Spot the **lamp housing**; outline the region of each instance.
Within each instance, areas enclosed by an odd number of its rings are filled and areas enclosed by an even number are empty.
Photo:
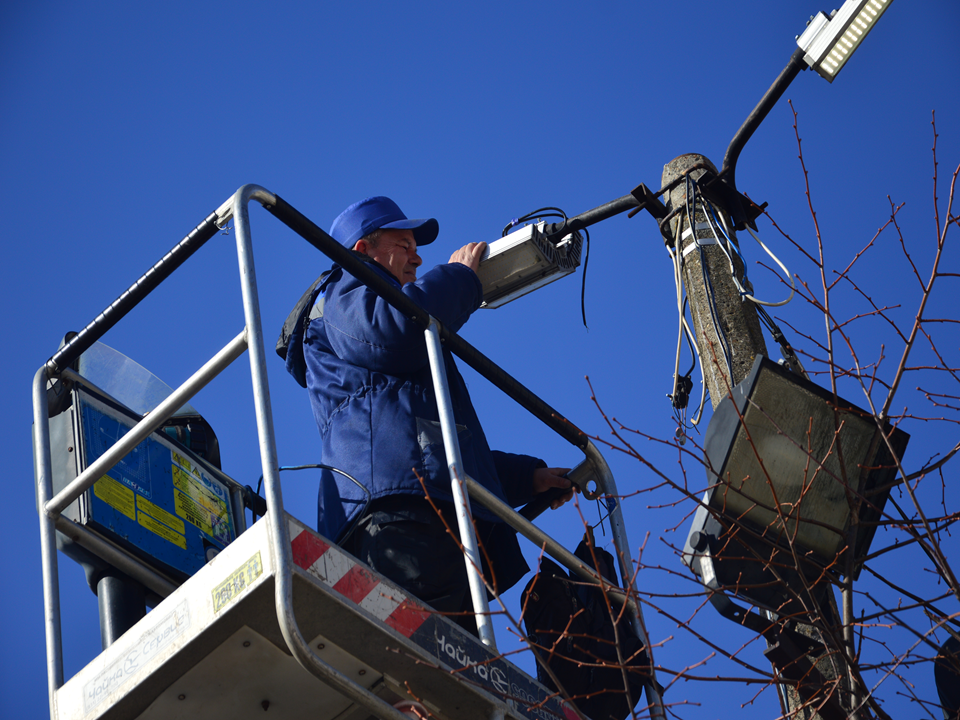
[[[748,376],[718,405],[704,439],[708,485],[684,548],[684,562],[706,581],[715,575],[716,585],[782,614],[786,606],[799,611],[794,601],[803,585],[826,585],[827,568],[837,575],[845,570],[846,553],[853,551],[855,574],[868,551],[897,471],[895,458],[901,458],[910,436],[886,423],[882,433],[871,414],[764,357],[758,356]],[[856,513],[858,529],[855,547],[848,549],[848,531]]]
[[[548,239],[544,232],[545,222],[525,226],[489,244],[481,258],[478,275],[483,287],[483,302],[481,307],[496,308],[574,272],[580,264],[583,239],[579,233],[567,234],[557,244]]]
[[[797,39],[798,46],[805,52],[804,61],[819,74],[831,83],[850,57],[892,2],[892,0],[847,0],[841,8],[828,17],[822,11],[812,18],[806,29]]]

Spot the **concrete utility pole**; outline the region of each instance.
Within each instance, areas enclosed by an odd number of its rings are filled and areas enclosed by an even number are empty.
[[[711,401],[714,408],[728,395],[729,389],[745,378],[751,369],[757,354],[767,355],[766,348],[757,312],[753,303],[743,300],[731,277],[727,255],[715,244],[705,245],[700,253],[694,247],[697,240],[713,242],[714,237],[702,205],[698,203],[695,210],[695,230],[688,234],[689,222],[684,208],[688,199],[688,184],[682,181],[669,192],[666,204],[668,210],[681,209],[669,222],[671,245],[680,224],[681,246],[686,255],[684,261],[684,280],[696,337]],[[696,154],[685,154],[664,165],[662,187],[688,173],[693,166],[705,165],[716,175],[717,169],[706,157]],[[724,357],[724,345],[717,332],[718,326],[725,337],[733,372],[731,378]],[[738,257],[734,259],[738,278],[742,279],[744,267]],[[699,168],[689,173],[693,179],[699,179],[708,170]],[[728,226],[732,227],[725,208],[717,208],[727,220]],[[711,294],[716,313],[716,326],[711,311]],[[704,280],[704,270],[709,281],[709,289]]]
[[[668,211],[679,210],[664,229],[665,236],[669,230],[668,244],[673,246],[679,229],[681,250],[684,254],[683,275],[695,336],[712,405],[714,409],[750,371],[757,354],[768,355],[755,304],[743,298],[731,275],[729,258],[714,241],[714,232],[710,227],[705,209],[698,199],[694,212],[694,228],[691,233],[686,206],[691,185],[682,180],[669,193],[665,204]],[[806,705],[794,686],[780,685],[780,696],[782,707],[787,716],[811,720],[830,720],[847,715],[836,706],[824,707],[819,714]],[[662,187],[685,175],[697,180],[709,170],[716,175],[717,169],[705,156],[686,153],[663,166]],[[827,683],[835,681],[842,671],[842,664],[835,654],[825,652],[817,656],[808,655],[807,660],[815,666]],[[819,631],[812,626],[796,624],[796,631],[821,643]],[[737,243],[726,208],[716,207],[730,229],[731,241]],[[745,273],[742,261],[734,256],[734,268],[740,281]],[[829,600],[836,612],[834,596],[830,593]],[[699,250],[695,247],[698,240],[702,246]]]

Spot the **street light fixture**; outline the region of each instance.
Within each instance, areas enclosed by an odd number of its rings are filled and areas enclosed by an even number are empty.
[[[736,192],[736,163],[744,146],[799,72],[811,67],[830,82],[844,65],[869,31],[893,0],[847,0],[829,19],[823,12],[817,14],[797,40],[799,47],[786,66],[732,139],[725,154],[720,174],[724,184]],[[743,210],[735,206],[730,209],[738,231],[751,221]]]
[[[537,289],[575,271],[581,262],[582,236],[578,233],[567,234],[558,242],[549,242],[544,235],[544,221],[535,224],[527,225],[495,241],[489,243],[481,258],[477,273],[483,287],[483,308],[496,308]]]
[[[684,562],[714,590],[723,589],[783,616],[812,613],[803,589],[817,587],[814,597],[824,594],[827,576],[845,574],[847,554],[853,553],[853,576],[867,552],[897,472],[890,446],[899,459],[910,438],[901,430],[888,425],[881,431],[872,415],[760,355],[749,374],[717,408],[704,438],[709,488],[695,516],[684,552]],[[857,526],[852,539],[850,527]]]
[[[681,558],[703,582],[710,603],[724,617],[762,635],[769,643],[765,654],[781,675],[794,684],[799,701],[786,692],[781,697],[784,710],[823,699],[817,694],[831,683],[816,667],[829,641],[823,633],[794,631],[794,623],[826,627],[838,622],[830,583],[844,573],[855,578],[866,556],[898,469],[894,459],[902,456],[909,438],[904,432],[885,423],[880,427],[873,415],[760,355],[748,376],[717,406],[703,442],[709,487],[695,515]],[[822,720],[840,720],[849,716],[835,697],[828,697],[816,711]],[[734,604],[731,595],[766,611],[761,614]]]
[[[798,45],[805,53],[804,62],[831,83],[853,53],[893,0],[847,0],[842,7],[829,18],[821,11],[813,18],[804,33],[797,38]]]

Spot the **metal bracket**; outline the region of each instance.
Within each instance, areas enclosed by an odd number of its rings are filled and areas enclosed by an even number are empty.
[[[632,190],[630,194],[638,201],[639,206],[629,211],[628,216],[631,218],[641,211],[645,209],[655,218],[659,220],[667,216],[668,211],[658,197],[659,193],[655,194],[643,183]]]
[[[741,193],[728,183],[722,171],[718,176],[708,169],[703,176],[697,180],[702,193],[707,199],[725,209],[730,213],[736,229],[741,230],[748,226],[755,231],[757,230],[756,219],[769,204],[765,202],[759,205]]]

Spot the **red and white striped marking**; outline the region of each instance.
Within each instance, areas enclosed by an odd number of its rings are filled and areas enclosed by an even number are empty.
[[[289,527],[294,564],[303,569],[406,637],[410,637],[432,614],[396,588],[380,581],[376,575],[361,566],[356,560],[308,529],[290,520]]]

